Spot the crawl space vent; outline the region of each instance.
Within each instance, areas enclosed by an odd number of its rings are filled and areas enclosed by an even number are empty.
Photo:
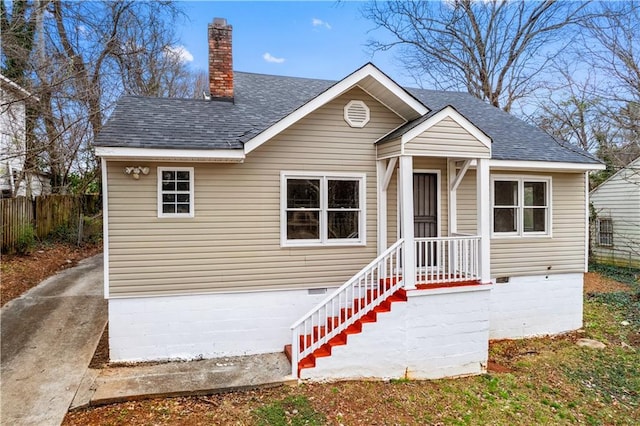
[[[370,119],[370,111],[366,104],[362,101],[358,100],[352,100],[344,107],[344,119],[351,127],[360,128],[364,127],[368,123]]]

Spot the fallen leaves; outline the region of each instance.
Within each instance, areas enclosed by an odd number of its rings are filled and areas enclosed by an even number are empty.
[[[1,264],[0,301],[2,306],[35,286],[48,277],[62,270],[75,266],[81,260],[101,252],[103,248],[101,244],[78,246],[60,243],[43,243],[29,255],[3,255]]]

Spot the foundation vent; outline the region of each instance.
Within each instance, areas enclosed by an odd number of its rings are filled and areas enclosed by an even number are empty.
[[[360,128],[364,127],[368,123],[370,119],[370,111],[366,104],[362,101],[358,100],[352,100],[344,107],[344,119],[351,127]]]

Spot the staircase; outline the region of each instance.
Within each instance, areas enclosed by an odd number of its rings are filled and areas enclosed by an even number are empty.
[[[378,314],[390,311],[392,303],[407,301],[400,269],[404,240],[400,239],[338,289],[305,315],[292,326],[292,344],[285,346],[285,351],[292,364],[292,374],[299,378],[301,369],[315,367],[317,358],[331,355],[332,347],[346,345],[349,334],[361,333],[363,324],[376,322]]]

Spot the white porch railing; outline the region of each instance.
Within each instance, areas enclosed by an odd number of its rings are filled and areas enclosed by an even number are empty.
[[[455,236],[453,237],[429,238],[415,238],[416,274],[416,284],[429,284],[467,281],[480,279],[479,262],[479,250],[480,236]]]
[[[297,377],[299,361],[311,354],[337,336],[376,307],[403,286],[400,267],[404,244],[404,240],[400,239],[364,268],[295,323],[291,326],[292,334],[292,349],[291,354],[292,374]]]

